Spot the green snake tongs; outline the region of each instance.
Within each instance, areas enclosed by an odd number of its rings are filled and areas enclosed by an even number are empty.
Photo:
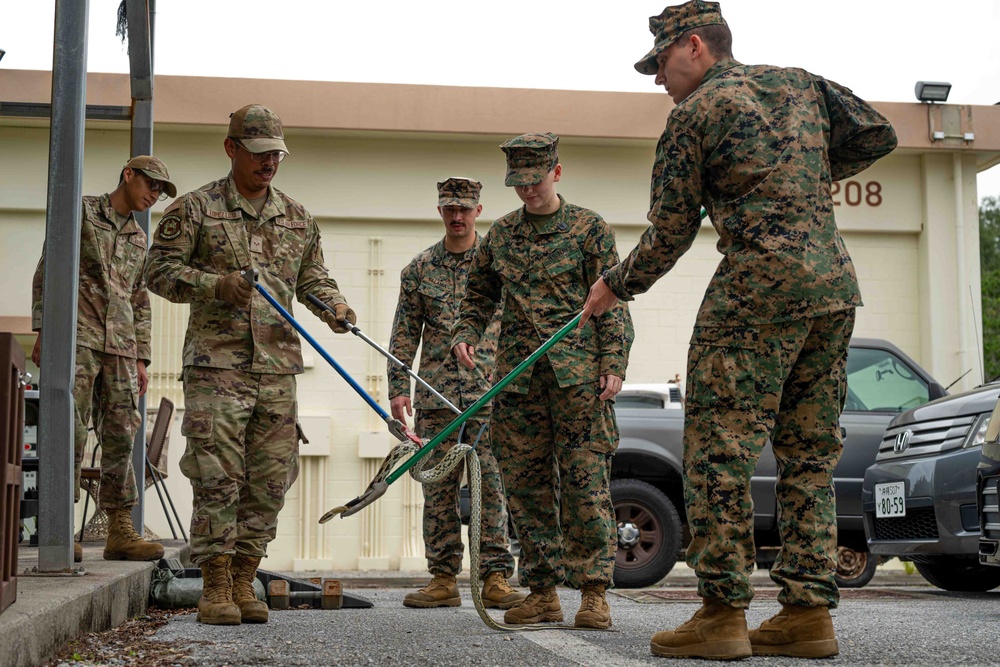
[[[320,519],[319,523],[325,523],[335,516],[347,517],[356,513],[385,494],[389,486],[395,482],[423,457],[440,444],[453,433],[523,372],[534,364],[571,331],[576,327],[582,316],[580,312],[526,359],[513,369],[478,400],[458,416],[437,435],[411,456],[394,471],[384,477],[379,473],[362,494],[343,505],[330,510]]]

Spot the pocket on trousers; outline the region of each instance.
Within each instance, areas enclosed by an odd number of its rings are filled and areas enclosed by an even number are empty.
[[[590,432],[589,449],[594,452],[609,455],[614,453],[619,443],[619,432],[613,407],[613,401],[601,401],[598,397],[593,408],[593,418],[589,420],[591,425]],[[598,393],[602,391],[598,388]]]
[[[686,402],[691,405],[721,409],[748,409],[758,404],[757,377],[759,373],[758,331],[751,327],[696,327],[691,340],[688,362]]]
[[[181,433],[188,439],[185,451],[179,462],[180,471],[196,485],[205,488],[214,488],[222,485],[228,478],[212,440],[213,426],[213,414],[208,411],[186,411],[182,422]]]

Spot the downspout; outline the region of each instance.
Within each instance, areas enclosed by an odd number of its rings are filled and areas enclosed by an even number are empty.
[[[967,359],[968,317],[965,290],[965,286],[967,272],[966,268],[962,171],[961,153],[953,152],[953,173],[955,196],[956,256],[958,340],[957,354],[959,367],[957,372],[962,373],[966,371],[968,363]]]

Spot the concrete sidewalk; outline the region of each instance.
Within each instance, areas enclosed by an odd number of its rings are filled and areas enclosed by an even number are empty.
[[[15,602],[0,614],[0,665],[7,667],[34,667],[48,658],[67,641],[90,632],[106,630],[117,626],[129,619],[145,614],[149,597],[152,571],[156,566],[156,562],[103,561],[103,542],[84,542],[84,561],[73,566],[83,568],[83,575],[24,575],[38,565],[38,548],[20,546],[18,553],[17,597]],[[176,558],[186,563],[191,548],[183,541],[163,540],[166,558]]]

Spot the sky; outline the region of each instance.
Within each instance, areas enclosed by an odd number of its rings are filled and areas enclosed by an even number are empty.
[[[631,66],[652,46],[647,17],[661,12],[665,3],[633,0],[585,3],[578,0],[424,1],[260,0],[156,0],[154,69],[158,74],[228,77],[640,92],[657,92],[651,77],[638,74]],[[834,0],[722,0],[722,11],[734,34],[734,56],[742,62],[802,67],[844,85],[870,101],[913,102],[916,81],[946,81],[953,85],[948,103],[990,105],[1000,102],[1000,3],[996,0]],[[55,0],[0,0],[0,49],[6,50],[0,69],[51,69]],[[115,34],[115,15],[120,0],[89,0],[88,71],[128,72],[127,52]],[[1000,196],[1000,165],[979,175],[979,196]]]

